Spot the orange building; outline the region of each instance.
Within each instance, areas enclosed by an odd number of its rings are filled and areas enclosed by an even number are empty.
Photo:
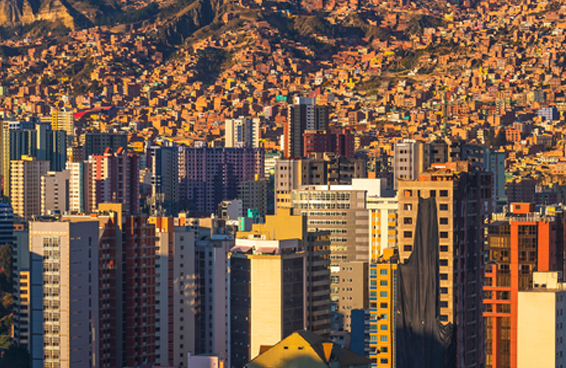
[[[563,251],[564,229],[562,212],[551,211],[551,207],[546,207],[546,215],[535,211],[534,204],[526,203],[511,203],[510,212],[494,214],[493,221],[487,228],[487,242],[488,263],[486,267],[484,298],[486,325],[486,368],[517,368],[518,291],[533,288],[532,279],[533,271],[563,271]]]

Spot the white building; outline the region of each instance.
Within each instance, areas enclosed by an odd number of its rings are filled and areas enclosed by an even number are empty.
[[[227,119],[225,122],[225,147],[234,147],[238,148],[243,147],[250,147],[255,148],[259,147],[259,128],[260,118],[255,118],[251,119],[242,116],[236,119]]]
[[[31,354],[33,368],[90,368],[99,366],[98,337],[98,316],[99,310],[98,281],[99,277],[98,266],[98,236],[99,224],[97,220],[83,222],[29,222],[29,242],[31,257]]]

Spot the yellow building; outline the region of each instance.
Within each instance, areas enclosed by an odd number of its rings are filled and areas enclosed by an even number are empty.
[[[395,328],[394,309],[397,262],[398,257],[396,249],[389,248],[384,250],[381,258],[370,264],[370,297],[370,358],[372,363],[372,367],[394,367],[394,332]]]
[[[61,110],[57,110],[53,109],[51,114],[52,118],[51,122],[52,130],[62,130],[66,131],[67,139],[68,146],[72,146],[73,140],[75,136],[74,131],[75,126],[74,117],[74,113],[72,110],[68,111],[65,107]]]
[[[369,363],[369,359],[348,350],[344,349],[314,333],[306,331],[298,331],[285,338],[273,346],[264,346],[260,355],[247,364],[247,368],[263,368],[267,367],[274,368],[324,368],[331,367],[335,368],[348,367],[352,368],[363,367],[367,367]]]
[[[21,218],[28,219],[32,216],[37,215],[41,213],[41,177],[49,171],[50,162],[37,160],[28,156],[22,156],[22,160],[16,160],[10,161],[10,186],[11,204],[13,208],[14,215],[20,216]]]

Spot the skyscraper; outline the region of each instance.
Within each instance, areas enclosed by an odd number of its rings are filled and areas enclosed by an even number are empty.
[[[98,255],[97,251],[98,221],[86,221],[81,223],[67,222],[31,222],[29,230],[29,244],[31,256],[31,348],[32,368],[55,367],[68,368],[75,367],[93,367],[99,365],[98,327],[96,321],[98,314]]]
[[[139,161],[138,156],[131,154],[120,148],[116,153],[112,153],[108,147],[103,155],[92,155],[89,159],[89,165],[90,171],[89,178],[91,181],[90,210],[96,209],[100,203],[123,203],[127,213],[133,215],[139,213]]]
[[[305,254],[300,243],[300,239],[280,240],[246,239],[236,239],[236,245],[231,250],[229,262],[231,299],[230,313],[231,317],[231,367],[240,367],[259,355],[261,345],[272,345],[294,332],[305,328],[306,303]]]
[[[227,119],[225,122],[225,147],[229,147],[240,148],[244,147],[257,148],[259,147],[259,125],[260,121],[259,118],[247,118],[242,116],[235,119]]]
[[[46,215],[58,213],[65,213],[69,212],[70,204],[70,172],[67,170],[59,172],[54,172],[50,171],[41,177],[41,215]]]
[[[41,179],[49,170],[49,161],[40,161],[28,156],[23,156],[20,160],[11,161],[11,177],[10,181],[11,203],[15,215],[25,219],[29,219],[33,216],[41,213]]]
[[[493,214],[492,222],[488,226],[487,245],[486,286],[484,286],[484,297],[486,325],[486,366],[490,368],[517,367],[518,341],[518,292],[533,288],[533,271],[554,271],[563,272],[564,238],[564,213],[552,211],[548,207],[546,215],[536,211],[533,204],[525,203],[510,203],[509,212]]]
[[[440,320],[444,323],[451,322],[456,327],[457,367],[480,367],[485,363],[484,344],[484,328],[482,312],[482,295],[485,250],[484,245],[484,221],[492,211],[492,191],[493,181],[491,173],[472,169],[471,163],[460,161],[437,165],[421,174],[418,180],[400,180],[398,195],[399,204],[398,217],[399,251],[401,262],[405,261],[413,250],[418,200],[422,198],[436,197],[438,216],[439,259],[440,279]],[[410,352],[396,351],[397,355]]]
[[[289,105],[289,109],[288,118],[284,128],[284,154],[285,158],[299,158],[303,157],[304,151],[304,142],[303,133],[308,130],[323,131],[327,130],[328,126],[329,114],[328,107],[324,105],[317,105],[314,98],[296,97],[293,105]]]
[[[74,112],[65,108],[60,110],[52,109],[51,116],[51,124],[52,130],[62,130],[66,132],[67,141],[66,146],[73,146],[75,136],[75,129]]]
[[[238,188],[241,182],[254,179],[256,175],[263,176],[264,170],[264,149],[250,148],[186,148],[187,198],[188,210],[202,212],[210,214],[215,212],[219,203],[223,200],[230,200],[238,197]]]
[[[181,210],[185,209],[186,204],[180,202],[179,181],[179,152],[176,146],[171,147],[163,146],[153,146],[148,148],[148,165],[151,169],[152,177],[151,175],[152,194],[154,198],[153,211],[163,210],[168,215],[177,215]]]

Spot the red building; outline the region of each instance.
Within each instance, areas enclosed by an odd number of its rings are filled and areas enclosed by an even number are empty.
[[[549,207],[546,215],[534,211],[534,204],[526,203],[511,203],[509,213],[494,214],[494,220],[488,227],[487,243],[488,261],[486,268],[486,283],[484,287],[484,298],[486,325],[486,368],[517,368],[517,341],[518,291],[532,288],[532,271],[563,271],[564,237],[564,218],[562,212],[551,212]]]
[[[349,159],[354,157],[355,149],[355,144],[354,135],[348,130],[345,129],[336,133],[332,133],[328,130],[324,131],[305,131],[303,134],[304,143],[303,144],[304,150],[303,157],[308,157],[310,153],[318,153],[331,152],[335,154]]]

